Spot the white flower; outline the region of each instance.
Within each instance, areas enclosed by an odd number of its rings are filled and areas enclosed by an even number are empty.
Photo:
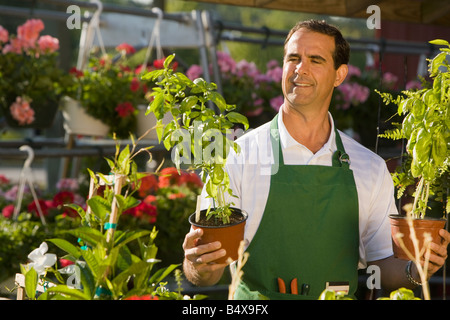
[[[55,254],[47,253],[46,253],[48,249],[48,245],[44,241],[40,246],[40,247],[32,251],[28,256],[28,257],[32,262],[28,263],[28,267],[33,267],[35,270],[39,275],[44,273],[46,269],[47,268],[53,266],[56,262],[57,258]]]

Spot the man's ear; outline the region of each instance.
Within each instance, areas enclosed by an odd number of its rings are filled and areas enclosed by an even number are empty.
[[[348,73],[348,65],[346,64],[341,64],[336,71],[336,78],[334,86],[336,87],[340,85],[345,79]]]

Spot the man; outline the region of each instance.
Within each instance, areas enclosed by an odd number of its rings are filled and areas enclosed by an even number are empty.
[[[348,289],[349,295],[354,295],[357,285],[357,269],[373,264],[380,266],[382,286],[388,291],[403,287],[414,288],[414,282],[420,279],[415,266],[405,272],[407,262],[393,258],[388,214],[396,214],[393,183],[383,159],[334,128],[334,123],[328,110],[334,88],[343,82],[348,72],[349,46],[337,29],[322,21],[299,22],[291,31],[285,41],[282,86],[285,101],[274,120],[246,134],[238,140],[242,148],[241,154],[229,156],[227,164],[232,189],[238,198],[234,200],[235,205],[249,213],[245,234],[250,257],[244,268],[244,277],[234,297],[245,299],[257,298],[261,294],[272,299],[316,299],[325,288],[336,282]],[[221,277],[226,265],[213,263],[218,258],[226,254],[218,242],[195,247],[194,241],[201,236],[201,231],[193,231],[187,234],[183,245],[185,252],[184,270],[188,279],[196,285],[214,285]],[[450,234],[441,229],[442,244],[432,244],[431,266],[428,271],[429,277],[442,266],[446,258]],[[292,289],[300,292],[296,295],[288,289],[285,294],[278,284],[278,278],[288,286],[293,278],[299,283]],[[261,160],[269,153],[269,162]]]

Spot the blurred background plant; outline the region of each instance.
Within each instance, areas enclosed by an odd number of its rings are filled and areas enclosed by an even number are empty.
[[[59,40],[49,35],[39,35],[45,28],[43,21],[39,19],[30,19],[18,27],[16,35],[10,34],[0,25],[0,115],[4,116],[10,126],[23,128],[32,127],[50,127],[58,109],[58,102],[69,79],[68,74],[59,67],[58,60]]]
[[[36,208],[36,204],[28,188],[24,188],[24,195],[21,206],[17,219],[13,219],[14,208],[15,208],[18,189],[18,185],[13,183],[3,175],[0,175],[0,208],[2,208],[0,219],[0,260],[0,282],[13,275],[19,270],[19,265],[32,249],[38,247],[41,242],[48,238],[59,236],[63,237],[63,232],[79,225],[80,221],[77,213],[73,210],[64,206],[64,204],[75,203],[81,205],[85,205],[85,197],[87,193],[87,188],[80,182],[74,179],[62,179],[56,184],[56,194],[49,194],[39,188],[36,189],[38,197],[38,201],[43,213],[47,224],[43,225]]]
[[[182,244],[185,235],[189,230],[190,226],[188,220],[189,215],[195,212],[197,197],[201,192],[203,184],[200,178],[196,173],[185,170],[178,172],[175,167],[167,167],[162,169],[158,174],[149,174],[141,179],[141,184],[136,196],[142,201],[139,205],[124,212],[122,216],[122,228],[131,230],[140,228],[149,229],[154,225],[158,231],[158,236],[155,242],[160,250],[159,256],[160,256],[163,264],[181,263],[183,256]]]

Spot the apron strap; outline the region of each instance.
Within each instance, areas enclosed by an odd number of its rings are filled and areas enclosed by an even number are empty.
[[[339,167],[343,167],[348,169],[350,165],[350,160],[349,156],[345,151],[340,135],[338,131],[335,126],[335,138],[337,149],[334,153],[332,159],[332,166]],[[270,132],[271,138],[272,148],[275,164],[279,164],[284,163],[281,146],[276,151],[275,149],[276,143],[280,143],[280,140],[278,126],[278,119],[279,113],[272,120],[270,126]]]

